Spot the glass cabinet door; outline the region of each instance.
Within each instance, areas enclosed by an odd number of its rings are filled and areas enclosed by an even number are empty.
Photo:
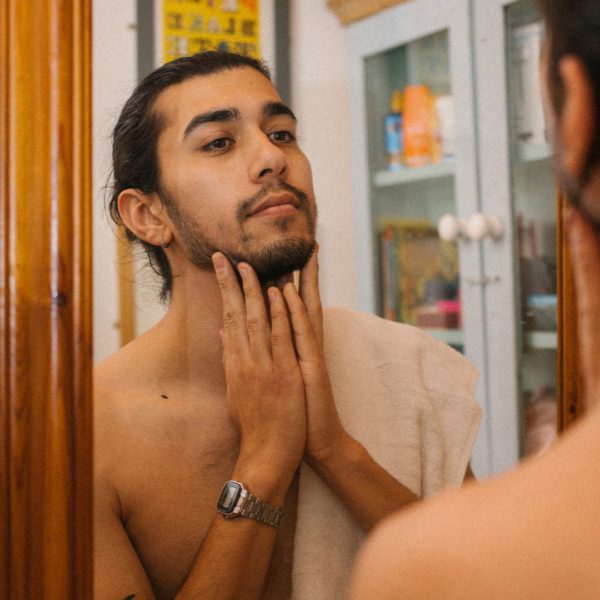
[[[429,334],[465,353],[479,369],[478,401],[485,406],[485,347],[481,245],[478,241],[459,243],[457,235],[441,240],[437,230],[441,219],[457,234],[464,220],[478,211],[478,193],[470,3],[466,0],[412,0],[348,26],[348,32],[355,230],[357,244],[358,308],[425,329]],[[481,454],[487,457],[487,428],[483,426],[477,443]]]
[[[442,30],[365,59],[367,125],[370,186],[370,218],[374,244],[376,310],[383,317],[424,328],[431,334],[459,348],[463,347],[463,338],[458,248],[456,241],[442,241],[437,232],[437,224],[444,214],[456,214],[454,101],[450,76],[448,30]]]
[[[349,39],[353,110],[354,155],[356,229],[359,236],[359,308],[427,329],[429,333],[461,349],[466,345],[463,323],[467,310],[462,306],[473,298],[466,298],[460,280],[467,264],[477,264],[477,247],[463,253],[455,241],[442,242],[437,233],[438,224],[443,215],[459,216],[476,210],[477,202],[471,71],[471,55],[469,51],[469,4],[464,0],[445,2],[442,7],[432,0],[416,0],[350,26]]]
[[[509,118],[511,169],[511,194],[516,242],[515,252],[517,269],[516,294],[518,321],[518,376],[521,422],[521,455],[526,456],[540,452],[555,439],[556,425],[557,300],[556,203],[557,187],[551,149],[547,137],[541,97],[539,63],[543,34],[543,25],[532,0],[521,0],[506,7],[505,12],[509,75]]]
[[[556,205],[557,189],[550,147],[546,135],[540,88],[539,61],[543,36],[542,25],[533,0],[487,0],[474,3],[477,38],[477,73],[483,213],[499,215],[506,226],[502,242],[484,241],[484,263],[488,284],[485,291],[488,344],[498,351],[489,353],[488,381],[490,387],[489,422],[493,472],[508,468],[523,457],[540,451],[553,440],[556,428],[556,349],[557,345],[556,234]]]

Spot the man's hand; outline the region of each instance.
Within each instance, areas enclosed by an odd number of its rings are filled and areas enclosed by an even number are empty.
[[[309,464],[327,460],[332,454],[340,451],[349,438],[340,421],[335,404],[324,358],[323,343],[323,316],[318,283],[318,267],[317,254],[316,250],[301,273],[299,294],[293,284],[289,283],[284,287],[284,294],[290,313],[296,348],[306,396],[307,416],[307,436],[305,458]]]
[[[323,317],[318,284],[318,271],[317,258],[315,253],[301,273],[300,295],[292,284],[285,284],[284,295],[290,312],[296,348],[306,396],[307,418],[307,440],[304,458],[320,478],[338,497],[356,518],[358,523],[366,530],[394,511],[415,500],[416,496],[376,463],[363,446],[345,431],[338,415],[324,358],[323,343]]]
[[[245,263],[238,265],[243,284],[243,294],[230,263],[220,252],[212,257],[222,297],[223,309],[223,328],[222,335],[227,392],[230,414],[238,426],[241,436],[241,445],[236,472],[251,473],[252,484],[256,490],[256,483],[275,486],[278,492],[285,492],[302,459],[306,436],[306,411],[302,376],[296,359],[286,307],[280,291],[273,287],[268,290],[271,317],[269,322],[260,284],[252,267]]]
[[[568,219],[569,244],[572,258],[572,264],[575,280],[577,300],[577,310],[579,341],[579,356],[581,356],[586,406],[591,409],[600,391],[600,242],[598,234],[593,227],[576,209],[572,209]]]

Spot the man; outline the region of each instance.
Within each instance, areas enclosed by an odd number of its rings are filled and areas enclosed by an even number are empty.
[[[126,104],[115,128],[113,149],[114,189],[109,210],[117,222],[124,224],[131,239],[142,244],[163,281],[163,296],[169,299],[168,313],[156,326],[101,364],[96,371],[95,490],[95,582],[97,599],[136,598],[272,598],[339,598],[361,537],[355,523],[366,529],[416,498],[459,483],[465,472],[479,414],[472,400],[475,372],[462,356],[413,329],[349,311],[328,311],[323,319],[318,287],[315,239],[316,211],[309,164],[296,141],[296,118],[280,98],[262,64],[246,57],[214,52],[179,59],[158,69],[140,84]],[[289,279],[300,269],[300,292]]]
[[[596,404],[600,393],[598,361],[600,354],[600,242],[597,229],[600,224],[600,0],[539,0],[548,31],[542,71],[548,86],[548,105],[560,176],[575,206],[568,218],[569,242],[577,287],[580,349],[585,387],[586,416],[546,453],[523,464],[513,472],[478,486],[469,486],[460,492],[447,494],[391,519],[374,534],[362,553],[353,582],[352,600],[425,599],[429,600],[534,599],[587,600],[600,597],[600,521],[597,516],[600,505],[600,410]]]

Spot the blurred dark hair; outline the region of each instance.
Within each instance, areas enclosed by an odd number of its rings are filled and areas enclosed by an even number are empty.
[[[118,197],[123,190],[130,188],[137,189],[145,194],[160,192],[160,176],[157,152],[157,141],[162,128],[161,116],[153,109],[156,99],[165,89],[193,77],[210,75],[221,71],[247,67],[253,68],[271,80],[269,70],[263,62],[250,57],[222,51],[209,51],[190,56],[182,57],[165,64],[146,76],[138,85],[124,106],[113,132],[113,180],[110,199],[108,205],[109,214],[117,225],[124,226],[118,208]],[[171,269],[164,249],[141,240],[130,229],[124,228],[129,241],[141,244],[147,255],[151,267],[162,279],[161,300],[167,300],[171,295],[173,279]]]
[[[582,177],[583,183],[591,174],[592,170],[600,161],[600,0],[537,0],[546,24],[549,47],[547,51],[548,63],[548,82],[552,105],[557,115],[561,114],[564,102],[564,89],[558,69],[560,60],[567,55],[574,55],[582,61],[594,91],[595,105],[596,132]]]

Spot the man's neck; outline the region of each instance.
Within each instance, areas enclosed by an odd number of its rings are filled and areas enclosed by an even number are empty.
[[[157,327],[156,333],[165,352],[170,354],[163,359],[169,363],[169,371],[173,373],[174,378],[188,381],[194,384],[206,385],[212,388],[225,388],[225,379],[222,360],[223,350],[219,332],[222,327],[222,298],[214,271],[191,268],[174,278],[171,302],[167,313]],[[281,279],[264,286],[264,292],[271,284],[281,288],[293,278],[291,274]]]

